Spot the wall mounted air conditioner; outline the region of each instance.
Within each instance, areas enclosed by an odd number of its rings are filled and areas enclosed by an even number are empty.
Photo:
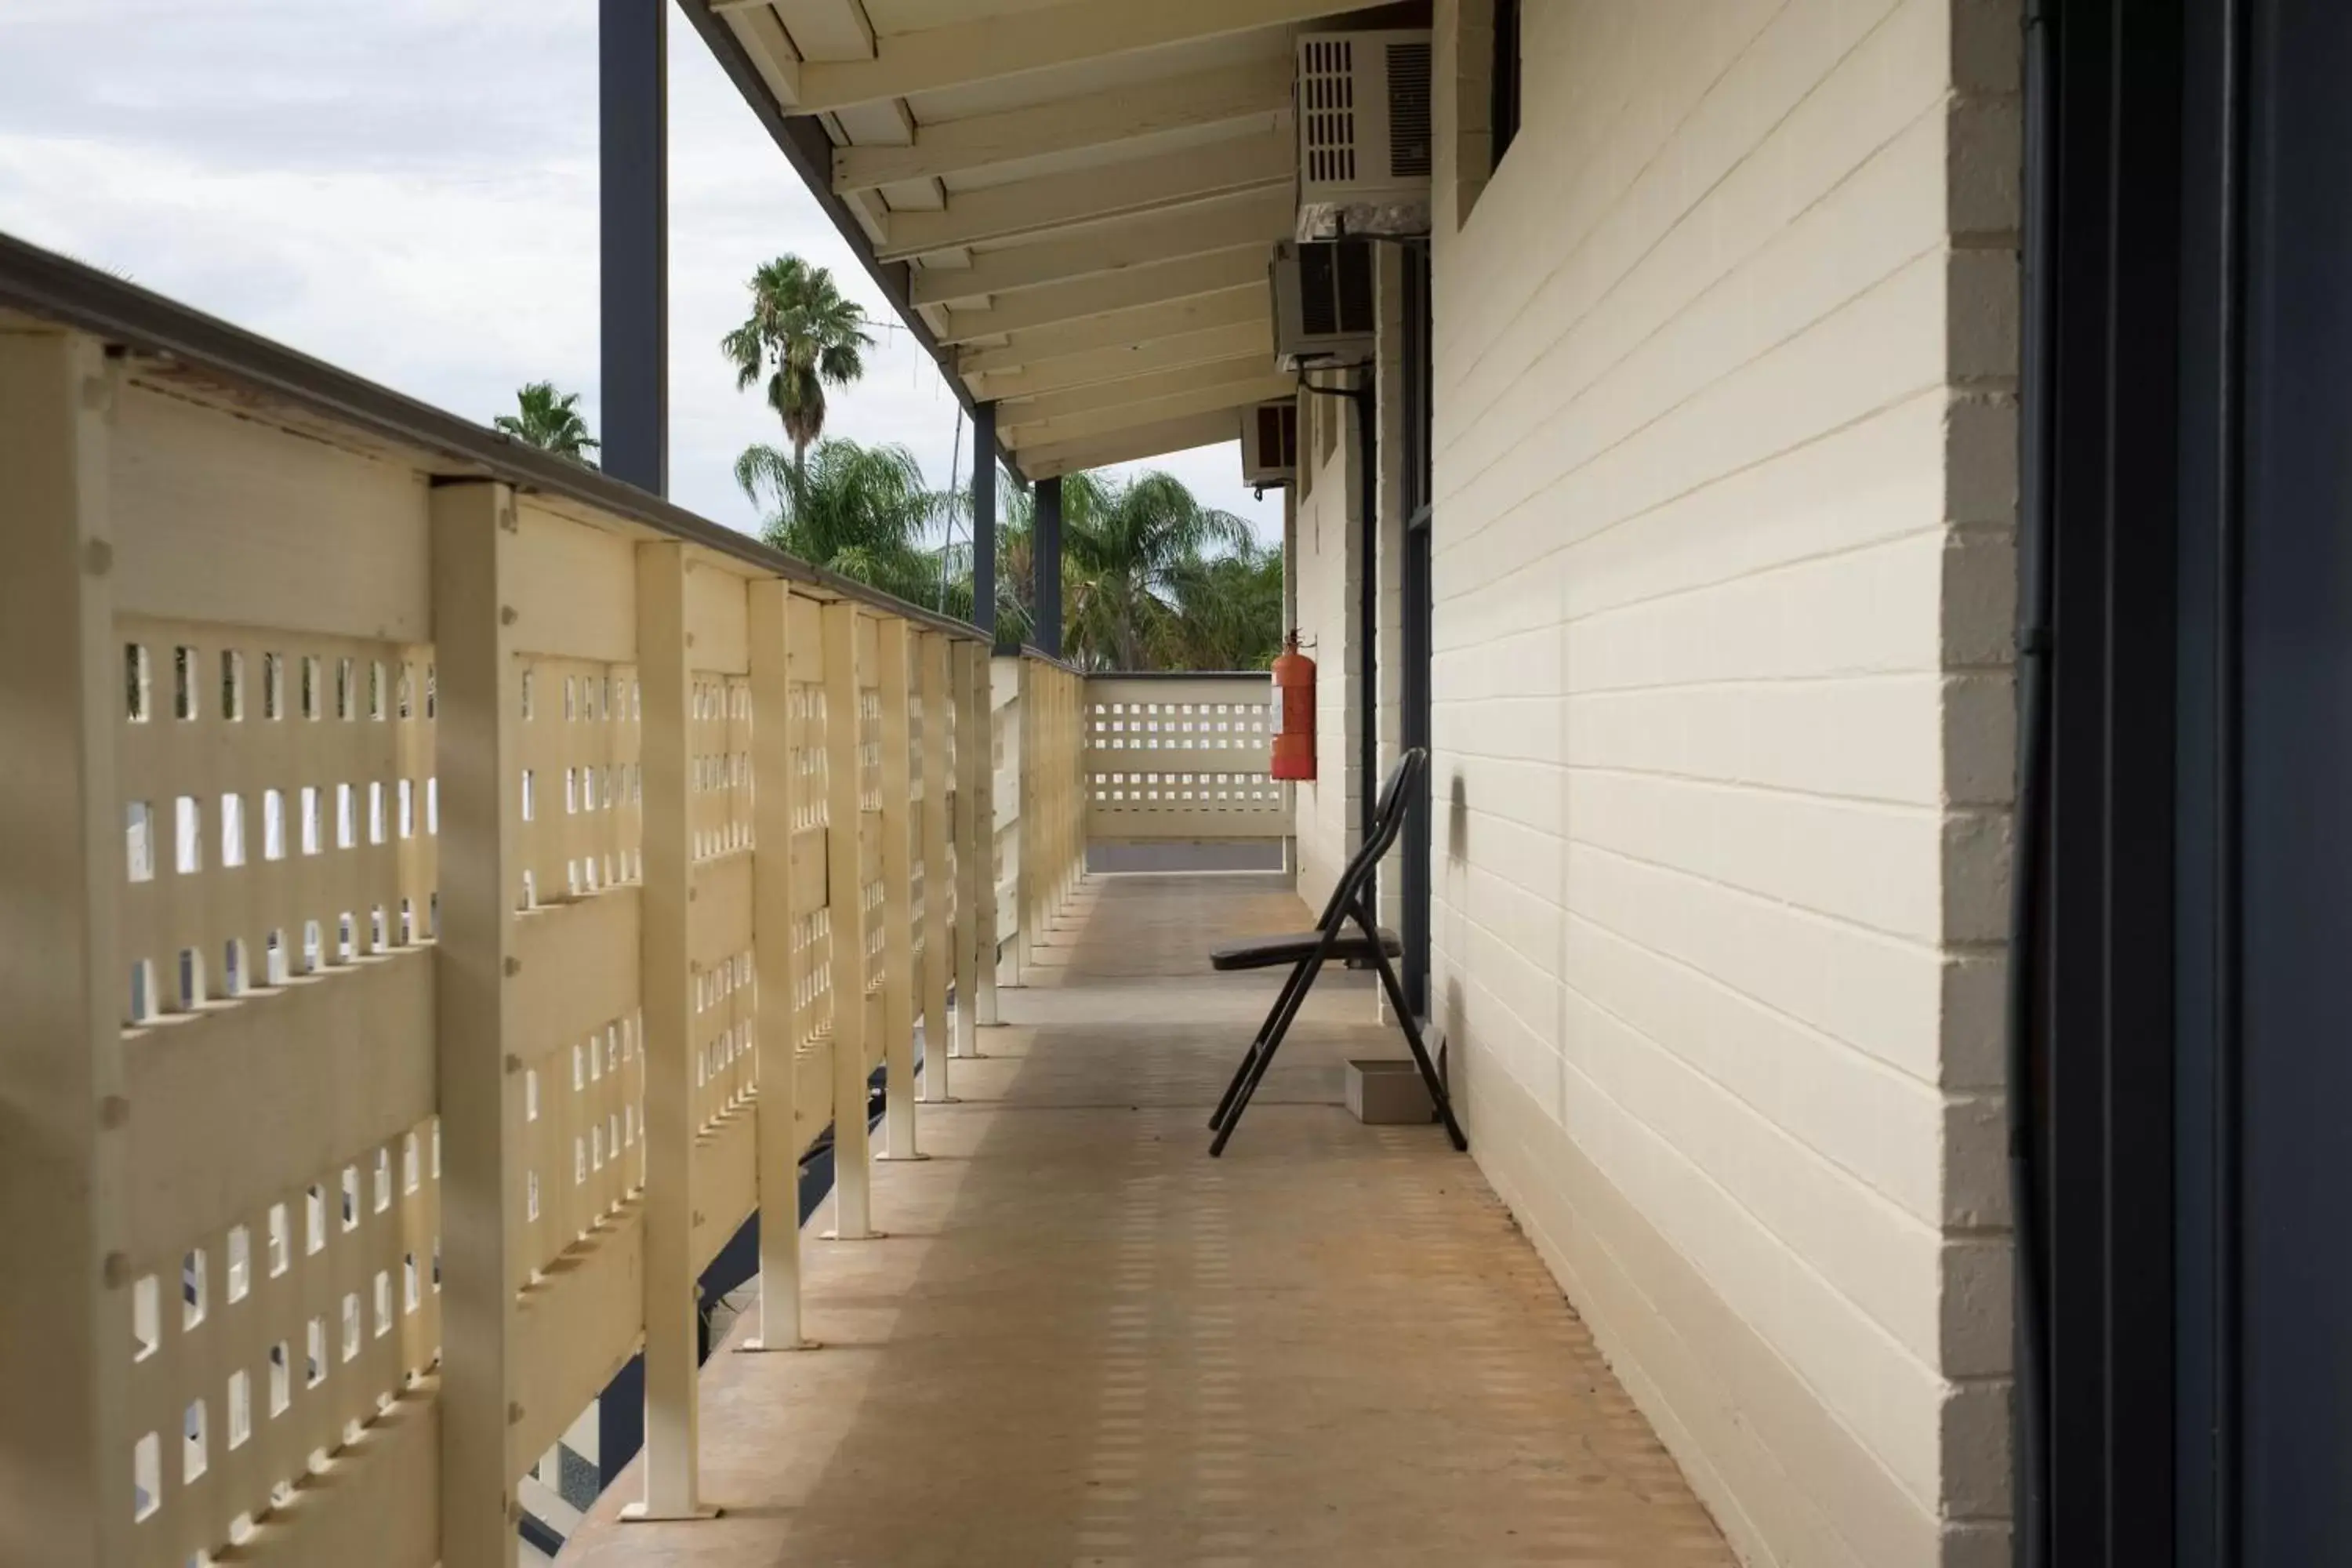
[[[1433,158],[1431,33],[1426,29],[1307,34],[1297,39],[1297,94],[1300,157],[1299,206],[1295,235],[1301,242],[1359,234],[1401,236],[1427,234],[1431,226]]]
[[[1243,483],[1265,488],[1289,485],[1296,478],[1297,457],[1297,405],[1295,400],[1260,404],[1244,413],[1242,423]]]
[[[1282,369],[1363,364],[1372,358],[1376,330],[1373,258],[1370,240],[1276,243],[1271,272],[1276,353]]]

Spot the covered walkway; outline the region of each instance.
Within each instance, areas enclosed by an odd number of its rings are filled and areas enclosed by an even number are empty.
[[[615,1485],[562,1559],[587,1568],[1118,1564],[1558,1563],[1675,1568],[1733,1561],[1720,1536],[1471,1161],[1449,1152],[1434,1128],[1364,1128],[1340,1105],[1345,1058],[1399,1051],[1372,1024],[1361,976],[1328,979],[1222,1162],[1206,1158],[1205,1116],[1275,982],[1207,973],[1202,954],[1229,932],[1304,927],[1309,918],[1279,876],[1097,876],[1082,887],[1029,987],[1003,993],[1004,1027],[982,1033],[983,1059],[957,1066],[958,1104],[922,1109],[925,1163],[885,1165],[875,1178],[877,1243],[808,1243],[803,1300],[814,1354],[716,1354],[703,1374],[703,1492],[726,1516],[709,1523],[619,1525],[613,1513],[641,1487]]]

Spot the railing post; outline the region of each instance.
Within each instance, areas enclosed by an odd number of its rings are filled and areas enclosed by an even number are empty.
[[[745,1342],[746,1350],[805,1348],[802,1317],[797,1111],[797,1040],[793,941],[800,912],[793,905],[792,846],[803,789],[794,764],[791,730],[790,590],[781,579],[761,579],[748,584],[750,660],[753,709],[754,848],[754,943],[757,991],[755,1027],[759,1088],[755,1103],[760,1253],[760,1334]]]
[[[917,1142],[913,1033],[915,990],[911,907],[914,823],[910,799],[912,782],[910,742],[910,629],[905,620],[891,616],[877,621],[877,679],[879,700],[878,818],[881,844],[883,949],[882,1005],[886,1068],[886,1160],[922,1160]]]
[[[851,601],[826,604],[823,615],[827,795],[827,906],[830,912],[830,985],[832,1026],[835,1226],[826,1236],[839,1240],[872,1237],[870,1195],[871,1175],[867,1124],[865,1008],[866,966],[858,750],[860,690],[857,648],[858,606]]]
[[[1015,901],[1019,915],[1014,958],[1014,984],[1028,984],[1033,949],[1040,939],[1042,863],[1048,851],[1037,763],[1046,734],[1043,705],[1030,659],[1024,658],[1017,664],[1020,745],[1019,765],[1020,851],[1015,883]]]
[[[12,1258],[0,1270],[0,1562],[91,1568],[129,1561],[133,1514],[132,1446],[125,1408],[132,1330],[121,1022],[128,988],[117,945],[117,891],[125,875],[125,820],[115,773],[125,658],[113,626],[107,473],[113,379],[95,345],[59,331],[0,334],[0,474],[5,474],[9,563],[0,574],[0,700],[12,739],[0,752],[0,865],[6,866],[0,990],[12,1003],[0,1039],[0,1205]]]
[[[1056,786],[1061,797],[1056,816],[1063,851],[1057,913],[1065,912],[1084,877],[1084,840],[1080,781],[1079,718],[1081,682],[1078,677],[1065,671],[1057,680],[1057,752]]]
[[[998,739],[993,696],[995,659],[992,649],[982,648],[975,657],[973,698],[982,749],[977,763],[979,788],[974,815],[980,839],[976,930],[978,978],[975,988],[974,1019],[977,1026],[995,1026],[999,1024],[998,995],[1001,938],[997,860],[999,834],[996,809],[996,746]]]
[[[955,1013],[953,1052],[962,1057],[977,1055],[976,1029],[982,953],[981,882],[992,879],[992,828],[983,780],[990,768],[990,727],[985,689],[987,648],[960,640],[952,647],[952,700],[957,711],[955,824],[957,908],[954,969]]]
[[[949,913],[956,885],[949,865],[949,812],[955,784],[950,773],[949,742],[951,710],[949,675],[950,638],[940,632],[918,633],[917,661],[922,722],[920,851],[924,870],[925,900],[920,1008],[924,1022],[923,1099],[935,1104],[951,1101],[950,1069],[953,1033],[947,1005],[950,977],[954,965]]]
[[[440,935],[435,953],[442,1219],[441,1560],[449,1568],[503,1568],[513,1560],[516,1515],[508,1433],[521,1412],[514,1406],[517,1301],[513,1282],[513,1217],[520,1209],[520,1086],[508,1066],[522,1037],[516,923],[520,897],[520,678],[512,578],[518,524],[512,490],[500,484],[440,486],[432,494],[436,763],[438,806]]]
[[[640,963],[645,1056],[645,1498],[623,1510],[625,1519],[677,1520],[712,1516],[698,1498],[698,1317],[692,1239],[694,1107],[690,938],[692,865],[690,750],[692,639],[686,624],[686,547],[673,541],[636,547],[636,639],[641,700],[642,863]]]

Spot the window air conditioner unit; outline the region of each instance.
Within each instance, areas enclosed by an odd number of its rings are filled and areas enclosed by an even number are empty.
[[[1373,355],[1376,329],[1373,257],[1370,241],[1276,242],[1271,277],[1276,358],[1282,369],[1367,363]]]
[[[1307,34],[1297,39],[1297,117],[1300,142],[1300,201],[1295,236],[1301,241],[1337,238],[1346,235],[1412,236],[1431,231],[1433,153],[1431,33],[1424,29]]]
[[[1297,461],[1297,406],[1295,400],[1256,405],[1244,415],[1242,432],[1243,483],[1262,488],[1286,486],[1295,479]]]

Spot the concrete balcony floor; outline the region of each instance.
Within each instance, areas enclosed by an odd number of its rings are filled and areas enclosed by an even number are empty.
[[[1130,1564],[1607,1564],[1657,1568],[1730,1564],[1732,1554],[1478,1170],[1433,1127],[1362,1127],[1339,1103],[1347,1057],[1402,1054],[1397,1036],[1372,1024],[1365,975],[1328,975],[1222,1161],[1207,1158],[1205,1117],[1278,982],[1207,971],[1206,950],[1233,932],[1304,928],[1311,918],[1277,876],[1097,876],[1077,896],[1029,987],[1002,994],[1005,1027],[982,1032],[982,1059],[954,1064],[955,1104],[921,1110],[926,1162],[877,1167],[877,1240],[806,1244],[808,1353],[713,1355],[703,1382],[703,1493],[727,1514],[708,1523],[617,1524],[617,1503],[642,1491],[634,1471],[609,1491],[562,1558],[583,1568]]]

